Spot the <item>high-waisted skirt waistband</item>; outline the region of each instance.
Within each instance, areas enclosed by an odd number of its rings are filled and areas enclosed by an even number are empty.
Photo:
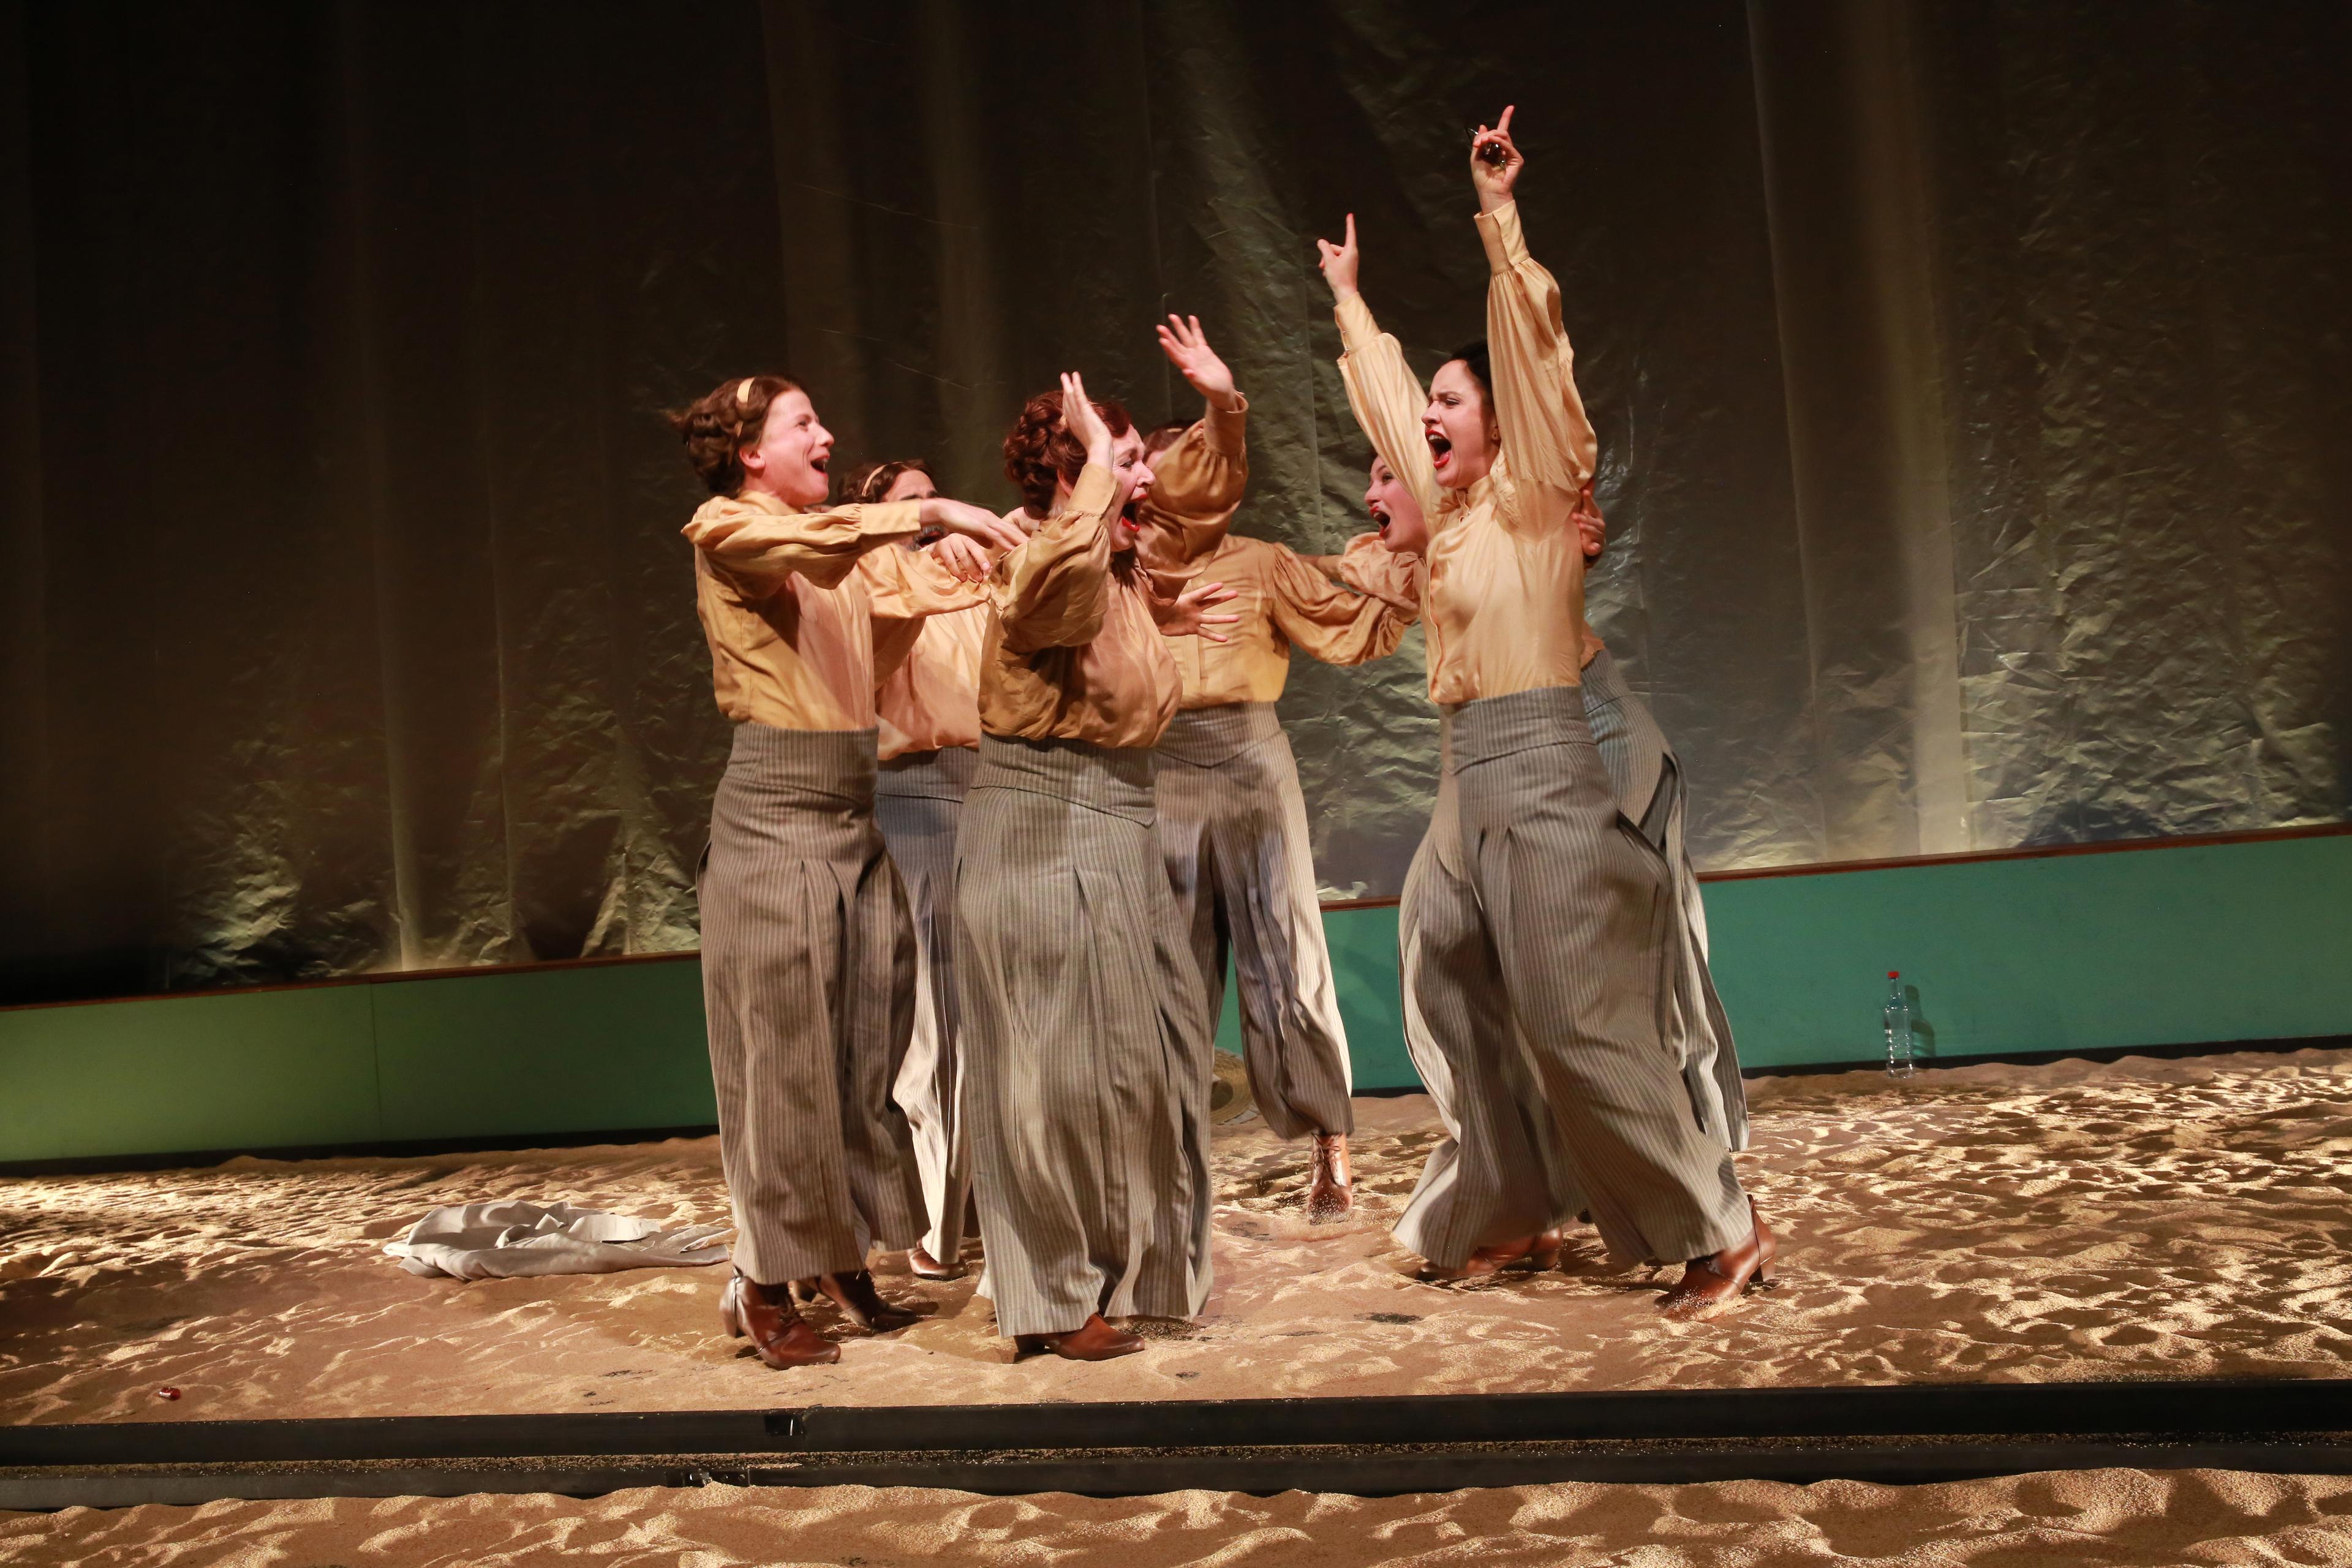
[[[877,795],[961,800],[967,794],[979,766],[979,752],[975,747],[951,746],[907,753],[879,763],[876,789]]]
[[[727,787],[740,795],[775,797],[782,804],[870,805],[876,783],[877,731],[873,729],[845,731],[796,731],[748,721],[736,724],[725,780]]]
[[[1139,748],[1107,748],[1075,740],[1034,741],[982,735],[971,789],[1004,788],[1045,795],[1147,825],[1154,823],[1151,751]]]
[[[1202,767],[1215,765],[1255,745],[1284,737],[1274,703],[1226,703],[1177,713],[1155,748],[1163,756]]]
[[[1545,745],[1568,743],[1591,747],[1593,743],[1586,718],[1584,695],[1578,687],[1548,687],[1441,707],[1442,764],[1448,773]]]

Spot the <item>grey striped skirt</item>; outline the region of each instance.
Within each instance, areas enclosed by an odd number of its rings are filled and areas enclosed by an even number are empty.
[[[1177,909],[1199,969],[1213,1028],[1221,1011],[1229,956],[1237,976],[1244,1055],[1253,1100],[1276,1137],[1353,1131],[1350,1064],[1318,893],[1303,796],[1291,748],[1271,703],[1242,703],[1180,712],[1158,743],[1155,776],[1160,841]]]
[[[1611,653],[1603,650],[1585,668],[1583,689],[1588,724],[1609,773],[1621,811],[1664,856],[1671,876],[1681,925],[1674,992],[1673,1036],[1680,1051],[1690,1092],[1703,1121],[1738,1151],[1748,1148],[1749,1133],[1744,1087],[1731,1027],[1711,977],[1705,910],[1685,841],[1687,795],[1677,756],[1648,708],[1625,682]]]
[[[876,731],[796,731],[742,722],[713,802],[710,836],[698,875],[703,983],[724,1168],[736,1221],[735,1267],[762,1285],[863,1268],[870,1243],[905,1247],[919,1236],[921,1207],[906,1121],[890,1095],[909,1037],[915,953],[906,900],[873,821]]]
[[[960,814],[979,760],[974,748],[950,747],[893,758],[880,765],[876,789],[875,819],[906,889],[915,931],[914,1008],[911,1039],[893,1094],[908,1119],[929,1225],[922,1244],[932,1258],[952,1265],[961,1252],[971,1191],[970,1132],[961,1112],[963,1070],[953,964],[954,856]]]
[[[956,966],[977,1194],[988,1256],[982,1292],[992,1297],[1002,1335],[1068,1332],[1092,1314],[1192,1317],[1204,1304],[1210,1282],[1207,1131],[1212,1040],[1198,974],[1183,942],[1154,835],[1150,752],[1067,742],[984,738],[958,837]]]
[[[1409,1047],[1457,1135],[1454,1147],[1433,1152],[1397,1234],[1433,1263],[1457,1267],[1475,1248],[1539,1230],[1571,1198],[1590,1206],[1610,1253],[1624,1261],[1677,1261],[1712,1253],[1747,1238],[1749,1220],[1726,1140],[1705,1126],[1692,1102],[1670,1023],[1680,926],[1670,874],[1660,852],[1621,813],[1576,688],[1549,688],[1465,703],[1445,711],[1440,803],[1409,873],[1400,911]]]

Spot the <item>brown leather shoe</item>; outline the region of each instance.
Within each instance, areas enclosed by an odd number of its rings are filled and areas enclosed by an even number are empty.
[[[1425,1265],[1418,1277],[1427,1282],[1452,1282],[1489,1277],[1505,1269],[1546,1272],[1558,1267],[1564,1242],[1562,1232],[1555,1227],[1513,1241],[1475,1249],[1463,1266],[1451,1268],[1433,1264]]]
[[[1353,1205],[1352,1180],[1346,1133],[1316,1132],[1313,1139],[1313,1177],[1307,1201],[1307,1217],[1311,1223],[1325,1223],[1338,1220],[1350,1212]]]
[[[947,1280],[963,1277],[967,1271],[961,1261],[944,1263],[934,1258],[922,1246],[908,1248],[908,1256],[910,1271],[918,1278],[932,1280]]]
[[[831,1300],[845,1317],[867,1332],[890,1332],[908,1327],[920,1321],[919,1315],[891,1304],[879,1295],[869,1270],[862,1269],[852,1272],[829,1273],[816,1277],[813,1281],[796,1281],[795,1291],[804,1300],[813,1300],[818,1292]]]
[[[730,1277],[721,1295],[720,1312],[722,1326],[730,1338],[749,1337],[758,1356],[766,1365],[777,1370],[839,1362],[839,1347],[824,1338],[798,1315],[788,1289],[782,1287],[762,1287],[738,1273]]]
[[[1696,1320],[1712,1316],[1748,1291],[1772,1289],[1771,1270],[1777,1255],[1777,1238],[1761,1217],[1752,1198],[1748,1199],[1753,1230],[1748,1242],[1689,1262],[1682,1278],[1663,1298],[1659,1308],[1673,1317]]]
[[[1096,1312],[1077,1330],[1057,1334],[1017,1335],[1015,1341],[1017,1355],[1046,1352],[1066,1359],[1088,1362],[1107,1361],[1143,1350],[1145,1342],[1136,1334],[1115,1328]]]

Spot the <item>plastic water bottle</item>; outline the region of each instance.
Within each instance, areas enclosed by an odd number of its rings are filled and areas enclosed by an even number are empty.
[[[1892,1078],[1907,1079],[1916,1072],[1910,1008],[1897,972],[1888,973],[1889,991],[1884,1010],[1884,1023],[1886,1045],[1886,1072]]]

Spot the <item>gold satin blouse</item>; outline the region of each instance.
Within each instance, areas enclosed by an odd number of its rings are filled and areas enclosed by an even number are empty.
[[[1558,283],[1526,250],[1514,203],[1476,219],[1491,268],[1486,329],[1501,447],[1493,472],[1467,489],[1439,493],[1420,421],[1425,401],[1393,337],[1381,333],[1359,295],[1341,300],[1337,313],[1347,351],[1339,363],[1357,418],[1381,456],[1423,501],[1431,536],[1423,576],[1431,698],[1444,705],[1550,686],[1579,686],[1585,658],[1582,549],[1572,517],[1597,457],[1597,443],[1574,382],[1572,353],[1561,324]]]
[[[983,604],[877,631],[877,658],[886,673],[877,694],[881,759],[950,747],[977,747],[980,739],[979,685],[991,610]]]
[[[1162,631],[1148,574],[1134,562],[1123,572],[1113,571],[1116,482],[1108,469],[1090,463],[1081,473],[1066,506],[1040,523],[1020,520],[1034,531],[1027,542],[1001,559],[989,583],[993,605],[982,663],[979,719],[985,733],[1007,738],[1077,740],[1114,750],[1153,746],[1178,710],[1182,682]]]
[[[1294,647],[1328,664],[1356,665],[1391,654],[1417,615],[1417,605],[1407,606],[1338,588],[1310,561],[1280,544],[1227,531],[1248,479],[1241,410],[1226,416],[1214,409],[1156,461],[1154,492],[1141,511],[1147,525],[1138,552],[1164,586],[1177,580],[1189,586],[1220,582],[1237,595],[1217,608],[1242,617],[1235,625],[1218,628],[1229,640],[1222,645],[1198,637],[1173,639],[1173,651],[1183,682],[1182,710],[1276,700],[1284,689]]]
[[[803,511],[761,491],[740,497],[714,497],[704,502],[681,531],[695,547],[697,606],[712,658],[715,699],[727,718],[797,731],[857,731],[877,726],[875,627],[982,604],[982,589],[961,583],[929,558],[887,546],[919,531],[920,502],[856,504]]]

